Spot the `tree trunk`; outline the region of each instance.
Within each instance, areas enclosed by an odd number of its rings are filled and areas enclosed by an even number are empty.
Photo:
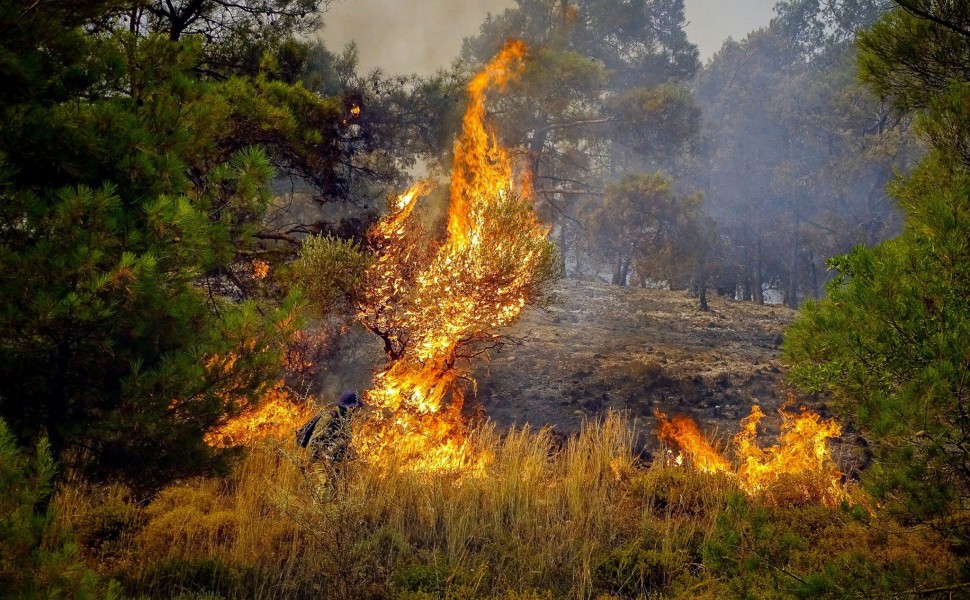
[[[797,296],[798,290],[798,286],[797,282],[798,276],[797,268],[798,270],[797,258],[798,254],[797,250],[793,245],[791,252],[789,266],[788,282],[785,293],[784,304],[790,308],[797,308],[798,304],[798,300]]]
[[[759,305],[765,305],[764,294],[764,286],[762,262],[762,252],[760,236],[756,243],[755,275],[754,298],[755,302]]]
[[[701,260],[697,268],[696,278],[700,310],[705,311],[709,310],[706,293],[707,289],[707,275],[706,264]]]
[[[566,230],[567,224],[566,219],[560,218],[560,223],[558,235],[558,243],[559,247],[558,258],[558,263],[559,271],[563,277],[567,277],[566,264],[566,256],[568,251],[567,240],[567,234]]]
[[[817,300],[820,298],[820,294],[818,273],[816,257],[814,253],[814,248],[810,252],[810,272],[814,299]]]

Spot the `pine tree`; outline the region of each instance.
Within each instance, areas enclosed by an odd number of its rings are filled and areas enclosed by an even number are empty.
[[[332,183],[340,150],[335,143],[342,113],[338,101],[322,98],[280,78],[269,55],[263,72],[206,76],[206,49],[196,35],[174,40],[164,35],[118,31],[111,27],[126,2],[87,2],[1,3],[0,12],[0,77],[19,84],[0,93],[0,413],[23,441],[48,436],[54,453],[66,467],[97,477],[123,477],[144,490],[176,477],[223,467],[233,451],[214,451],[203,442],[205,432],[254,403],[279,370],[282,344],[296,325],[296,298],[266,287],[258,276],[242,281],[237,269],[254,252],[272,195],[269,184],[276,166],[301,165],[324,185]],[[234,294],[228,295],[216,285],[227,282]]]
[[[102,598],[115,598],[119,596],[115,585],[103,585],[96,574],[85,566],[77,544],[62,524],[58,522],[50,504],[56,467],[47,441],[43,439],[39,441],[32,456],[27,456],[18,446],[6,423],[0,418],[0,486],[4,491],[0,501],[0,597],[13,599],[72,598],[79,600]]]
[[[899,8],[884,16],[860,41],[863,78],[903,109],[917,110],[917,126],[933,149],[911,174],[892,187],[905,216],[905,229],[899,237],[871,248],[860,247],[830,263],[838,272],[824,301],[809,304],[786,336],[785,349],[794,381],[811,391],[830,391],[846,415],[850,416],[873,442],[878,461],[866,474],[872,491],[889,500],[911,519],[930,523],[951,533],[965,553],[970,542],[970,447],[966,446],[970,430],[970,152],[970,74],[963,59],[970,51],[970,9],[948,13],[960,3],[938,3],[936,16],[957,26],[953,28]]]

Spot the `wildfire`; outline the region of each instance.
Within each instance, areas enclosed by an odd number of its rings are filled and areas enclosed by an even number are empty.
[[[228,447],[240,445],[249,445],[266,438],[285,439],[291,437],[295,427],[309,418],[312,410],[307,405],[298,403],[292,396],[282,382],[278,383],[266,391],[258,408],[249,410],[230,420],[222,426],[207,433],[204,440],[212,447]]]
[[[366,291],[360,317],[365,326],[382,336],[391,362],[389,368],[376,376],[376,386],[366,394],[368,403],[379,408],[364,434],[357,437],[363,456],[378,456],[388,448],[408,456],[408,463],[419,469],[461,468],[482,458],[472,456],[465,437],[460,382],[469,380],[460,363],[496,341],[493,330],[512,323],[526,304],[535,298],[551,267],[552,252],[546,229],[536,217],[528,177],[515,177],[508,149],[501,146],[486,120],[485,94],[495,88],[501,90],[524,70],[525,44],[513,40],[469,83],[467,107],[460,137],[456,140],[446,239],[432,241],[412,214],[418,199],[429,192],[432,184],[421,182],[390,203],[388,215],[370,232],[369,240],[377,258],[365,276]]]
[[[804,408],[798,415],[779,410],[782,420],[779,444],[766,448],[760,447],[757,442],[757,427],[764,415],[759,406],[753,406],[750,415],[742,420],[742,429],[732,440],[738,461],[736,467],[718,452],[688,417],[676,416],[669,420],[661,411],[655,411],[659,428],[658,435],[660,439],[674,444],[680,449],[678,464],[685,459],[702,472],[730,474],[737,477],[739,484],[747,493],[776,501],[816,502],[833,506],[846,497],[841,474],[828,448],[827,440],[841,435],[841,427],[832,420],[824,420],[817,414]]]
[[[681,450],[681,463],[684,456],[699,470],[703,472],[725,472],[731,469],[730,463],[706,440],[693,420],[683,415],[677,415],[668,420],[665,414],[655,410],[658,421],[660,439],[676,444]]]

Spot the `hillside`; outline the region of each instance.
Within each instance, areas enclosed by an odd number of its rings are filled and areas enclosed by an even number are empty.
[[[796,313],[782,306],[764,306],[712,296],[708,312],[698,310],[697,301],[680,292],[621,287],[594,282],[563,280],[556,285],[553,304],[544,309],[529,309],[508,333],[516,342],[491,353],[491,361],[476,370],[479,397],[489,417],[503,425],[528,423],[533,426],[553,425],[561,432],[575,431],[583,417],[596,415],[610,409],[629,411],[652,429],[653,409],[691,415],[706,429],[731,434],[755,402],[770,414],[786,400],[779,346],[784,329]]]
[[[511,342],[494,350],[471,370],[478,387],[467,403],[473,408],[477,400],[485,415],[503,428],[527,424],[534,428],[552,426],[559,436],[577,431],[583,418],[599,416],[610,410],[629,411],[637,422],[642,444],[648,451],[655,446],[653,409],[693,417],[704,431],[722,441],[735,434],[754,403],[768,415],[763,422],[769,440],[774,436],[780,419],[775,412],[790,398],[779,353],[784,329],[798,313],[782,306],[764,306],[709,296],[710,311],[699,311],[696,300],[682,293],[656,289],[626,288],[602,283],[563,279],[555,285],[552,302],[544,308],[528,308],[517,323],[505,331]],[[344,388],[368,389],[373,385],[371,377],[385,361],[379,341],[371,334],[357,330],[350,335],[332,360],[323,365],[319,385],[324,403],[334,400]],[[846,445],[838,453],[845,462],[858,464],[860,453]],[[793,404],[807,403],[824,416],[829,416],[824,405],[803,396],[795,398]]]

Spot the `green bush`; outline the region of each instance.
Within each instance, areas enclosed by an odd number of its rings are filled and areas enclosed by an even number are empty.
[[[0,498],[0,597],[12,600],[67,598],[82,600],[88,599],[117,598],[118,593],[116,584],[104,584],[96,574],[84,565],[76,542],[72,539],[71,532],[60,523],[49,504],[53,490],[52,481],[56,469],[46,439],[42,439],[37,445],[34,455],[30,458],[19,448],[5,421],[0,419]]]
[[[393,581],[395,589],[405,597],[414,597],[407,594],[412,592],[431,594],[438,597],[444,593],[448,577],[446,572],[441,566],[418,563],[406,566],[400,569],[394,574]]]
[[[361,279],[369,261],[368,256],[356,242],[344,240],[335,237],[318,235],[309,237],[302,244],[299,257],[290,266],[286,274],[303,292],[312,312],[317,316],[324,317],[353,309]]]
[[[905,532],[892,525],[865,522],[870,519],[857,519],[857,507],[830,508],[822,506],[773,507],[760,506],[740,495],[731,498],[718,519],[710,538],[703,546],[703,564],[715,576],[726,581],[733,594],[742,597],[886,597],[906,592],[916,593],[920,589],[952,585],[959,572],[958,565],[940,538],[927,532]]]
[[[124,553],[129,536],[138,531],[145,522],[145,516],[129,497],[115,498],[108,497],[85,511],[76,521],[73,526],[77,539],[87,555],[100,561],[119,559]]]
[[[254,591],[258,587],[254,584],[258,578],[254,570],[245,568],[214,557],[202,557],[194,560],[176,557],[158,563],[147,573],[139,588],[153,590],[162,592],[164,597],[173,592],[191,594],[195,597],[201,596],[216,598],[234,598],[243,596],[248,591]]]

